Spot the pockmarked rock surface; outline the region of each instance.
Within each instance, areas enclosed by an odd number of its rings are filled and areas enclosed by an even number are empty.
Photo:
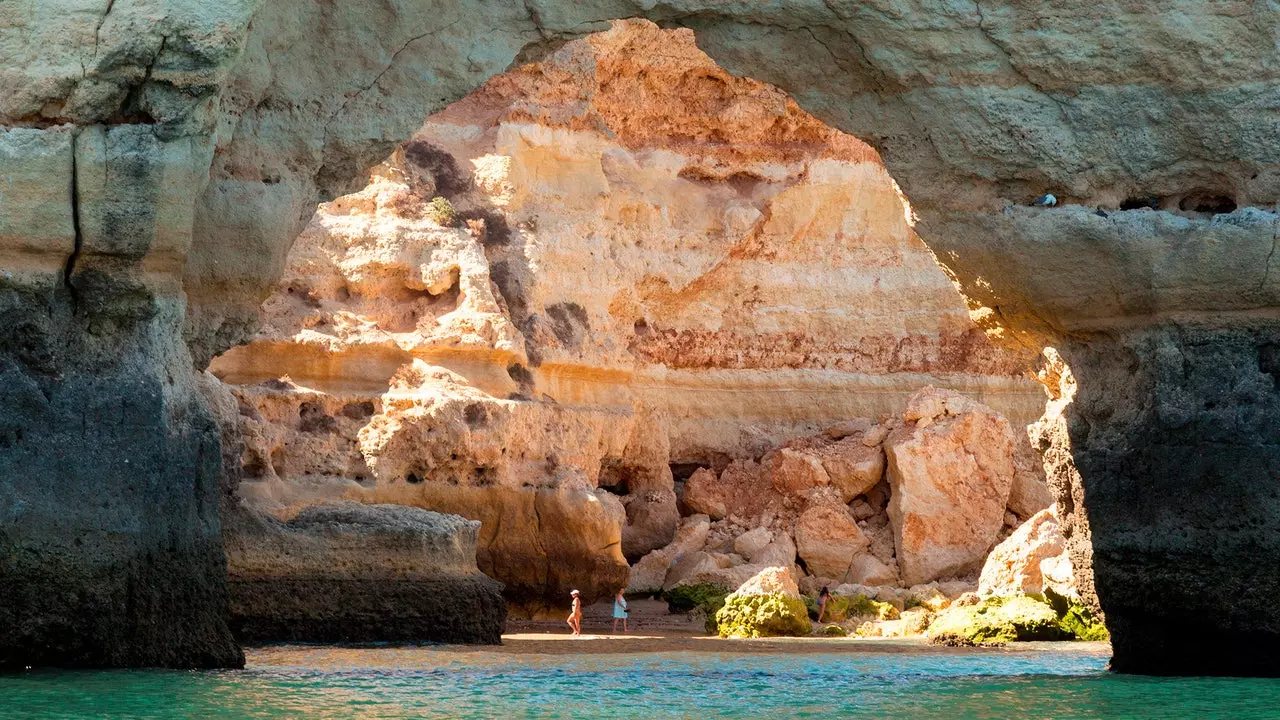
[[[499,644],[507,615],[500,584],[480,573],[475,560],[479,522],[408,507],[348,503],[309,507],[285,524],[265,515],[244,513],[229,525],[227,548],[232,628],[243,642],[360,642],[391,641]]]
[[[1276,674],[1280,581],[1268,570],[1280,561],[1280,508],[1269,494],[1280,465],[1273,432],[1280,414],[1274,379],[1280,281],[1272,269],[1280,188],[1267,100],[1275,91],[1275,6],[1260,3],[1175,0],[1135,12],[1100,13],[1090,4],[1001,0],[925,12],[914,4],[671,3],[457,2],[447,9],[410,0],[336,5],[292,1],[223,3],[77,2],[0,5],[0,143],[11,188],[0,202],[3,292],[5,438],[0,502],[13,552],[3,560],[3,607],[14,616],[0,625],[4,664],[233,664],[238,658],[218,620],[224,603],[211,482],[179,468],[201,467],[208,409],[190,388],[193,367],[253,334],[260,302],[280,274],[289,244],[318,202],[349,191],[427,116],[521,58],[540,56],[566,38],[605,29],[608,17],[645,16],[696,30],[699,43],[730,72],[779,86],[815,116],[874,145],[912,205],[915,227],[961,288],[974,319],[992,337],[1032,352],[1054,347],[1079,388],[1042,437],[1075,570],[1088,576],[1112,627],[1116,670]],[[101,156],[130,166],[111,173],[110,222],[95,223],[93,178]],[[127,618],[114,612],[126,587],[164,588]],[[65,464],[38,448],[93,448],[93,463]],[[45,608],[36,600],[84,596],[74,607]],[[1046,191],[1060,199],[1053,208],[1030,205]],[[145,413],[120,412],[145,397],[154,402]],[[83,500],[115,496],[110,508]],[[51,640],[78,637],[73,648]]]

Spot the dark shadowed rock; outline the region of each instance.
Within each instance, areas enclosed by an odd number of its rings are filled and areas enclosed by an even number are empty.
[[[348,504],[312,506],[287,523],[246,511],[227,531],[232,627],[243,642],[299,641],[320,642],[395,641],[500,644],[506,613],[499,583],[482,574],[475,565],[475,550],[479,522],[404,506]]]

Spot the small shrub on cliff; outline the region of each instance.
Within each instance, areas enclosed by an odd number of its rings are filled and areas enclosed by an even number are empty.
[[[719,637],[733,637],[748,638],[782,636],[801,636],[809,634],[811,626],[805,605],[800,599],[780,593],[753,595],[739,595],[735,593],[727,597],[724,606],[715,614]]]
[[[445,197],[437,196],[430,201],[426,206],[424,210],[424,215],[433,222],[443,227],[450,227],[454,226],[457,220],[457,214],[452,205]]]

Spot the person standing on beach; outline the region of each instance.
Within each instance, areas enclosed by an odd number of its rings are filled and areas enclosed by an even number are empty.
[[[819,594],[820,608],[818,618],[818,622],[821,623],[825,615],[825,611],[830,597],[829,587],[823,586]]]
[[[572,631],[571,635],[575,637],[580,636],[581,632],[581,625],[582,611],[579,591],[575,589],[571,591],[572,603],[571,613],[567,619],[567,623],[570,627]]]
[[[629,608],[624,595],[624,588],[620,588],[616,593],[613,611],[613,633],[616,634],[618,622],[619,618],[622,620],[624,633],[629,632],[628,627]]]

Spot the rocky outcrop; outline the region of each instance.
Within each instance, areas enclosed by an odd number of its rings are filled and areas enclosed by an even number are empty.
[[[105,662],[111,639],[136,637],[88,577],[59,571],[64,566],[153,587],[156,578],[189,577],[190,603],[159,596],[137,619],[164,630],[153,640],[125,640],[127,662],[192,662],[220,630],[203,608],[218,605],[217,532],[204,483],[193,492],[168,469],[189,467],[202,405],[189,390],[190,368],[251,334],[259,302],[280,271],[287,247],[317,199],[337,196],[430,113],[507,66],[515,56],[538,57],[570,36],[601,30],[609,16],[641,16],[696,29],[700,44],[733,73],[777,84],[817,116],[873,144],[912,203],[917,229],[961,287],[977,322],[993,336],[1034,351],[1053,346],[1071,368],[1080,390],[1047,441],[1076,570],[1097,576],[1097,596],[1114,627],[1115,667],[1125,670],[1280,673],[1266,640],[1277,638],[1277,580],[1255,570],[1276,565],[1279,512],[1267,493],[1277,469],[1273,354],[1280,280],[1271,280],[1279,181],[1267,118],[1277,9],[1265,3],[1172,1],[1137,12],[1098,13],[1092,6],[1003,0],[926,12],[912,4],[633,2],[456,3],[447,9],[408,0],[341,5],[295,2],[208,4],[131,0],[0,8],[4,70],[0,78],[0,123],[9,139],[4,168],[20,191],[5,194],[0,212],[5,262],[4,357],[15,418],[3,462],[19,470],[0,492],[11,517],[24,508],[48,507],[5,526],[23,560],[5,559],[5,585],[34,588],[33,597],[86,592],[85,662]],[[123,196],[119,242],[95,243],[80,221],[80,143],[63,142],[78,132],[166,144],[191,142],[197,151],[162,182],[149,181],[142,162],[108,176]],[[103,465],[123,470],[147,457],[153,469],[108,508],[88,510],[76,488],[99,488]],[[164,400],[148,418],[96,436],[122,416],[114,407],[145,396]],[[81,444],[97,449],[92,466],[61,464],[36,450]],[[0,641],[20,656],[63,631],[55,629],[24,641],[8,630]],[[54,617],[27,598],[5,596],[5,605],[38,621]],[[175,558],[150,554],[160,536],[182,538]],[[120,563],[74,548],[76,537],[92,548],[120,547]],[[1056,208],[1028,205],[1047,190],[1060,198]],[[162,647],[200,637],[170,658]],[[110,522],[144,516],[154,507],[153,523]],[[1190,504],[1207,487],[1219,501]]]
[[[348,503],[309,507],[286,523],[248,512],[229,525],[227,548],[232,626],[238,638],[246,642],[350,642],[397,641],[500,644],[506,613],[500,584],[481,574],[475,563],[478,522],[402,506]]]
[[[633,569],[629,592],[704,593],[696,588],[715,587],[728,594],[765,567],[788,568],[813,597],[821,587],[843,587],[902,609],[907,602],[937,611],[954,597],[977,588],[977,568],[984,567],[991,588],[1023,580],[1034,554],[1037,574],[1023,589],[998,591],[1002,594],[1038,593],[1051,586],[1063,596],[1077,599],[1063,540],[1051,513],[1043,507],[1020,529],[1011,506],[999,504],[1001,496],[1013,503],[1010,489],[1017,474],[1025,472],[1023,501],[1047,493],[1035,472],[1014,462],[1016,441],[1004,418],[982,405],[953,392],[927,387],[911,398],[902,419],[891,418],[882,424],[860,419],[838,423],[813,436],[794,439],[755,460],[735,461],[719,475],[702,468],[686,483],[683,505],[714,504],[721,520],[699,514],[687,519],[673,544],[644,556]],[[913,470],[892,483],[880,474],[858,480],[863,492],[846,501],[847,484],[833,482],[840,470],[826,471],[820,461],[838,459],[837,468],[858,467],[846,458],[884,458],[884,445],[903,452],[904,464],[918,461],[910,454],[923,447],[928,470]],[[978,471],[974,454],[961,442],[935,442],[978,427],[982,467],[999,467],[995,474]],[[923,622],[918,618],[900,626],[846,627],[847,632],[901,635]],[[1056,552],[1040,558],[1044,544],[1057,538]],[[932,566],[925,583],[907,575]],[[1011,535],[989,558],[988,551],[1003,535]],[[903,508],[901,517],[893,517],[894,502]],[[872,464],[885,473],[884,460]],[[910,540],[898,546],[896,536]]]

